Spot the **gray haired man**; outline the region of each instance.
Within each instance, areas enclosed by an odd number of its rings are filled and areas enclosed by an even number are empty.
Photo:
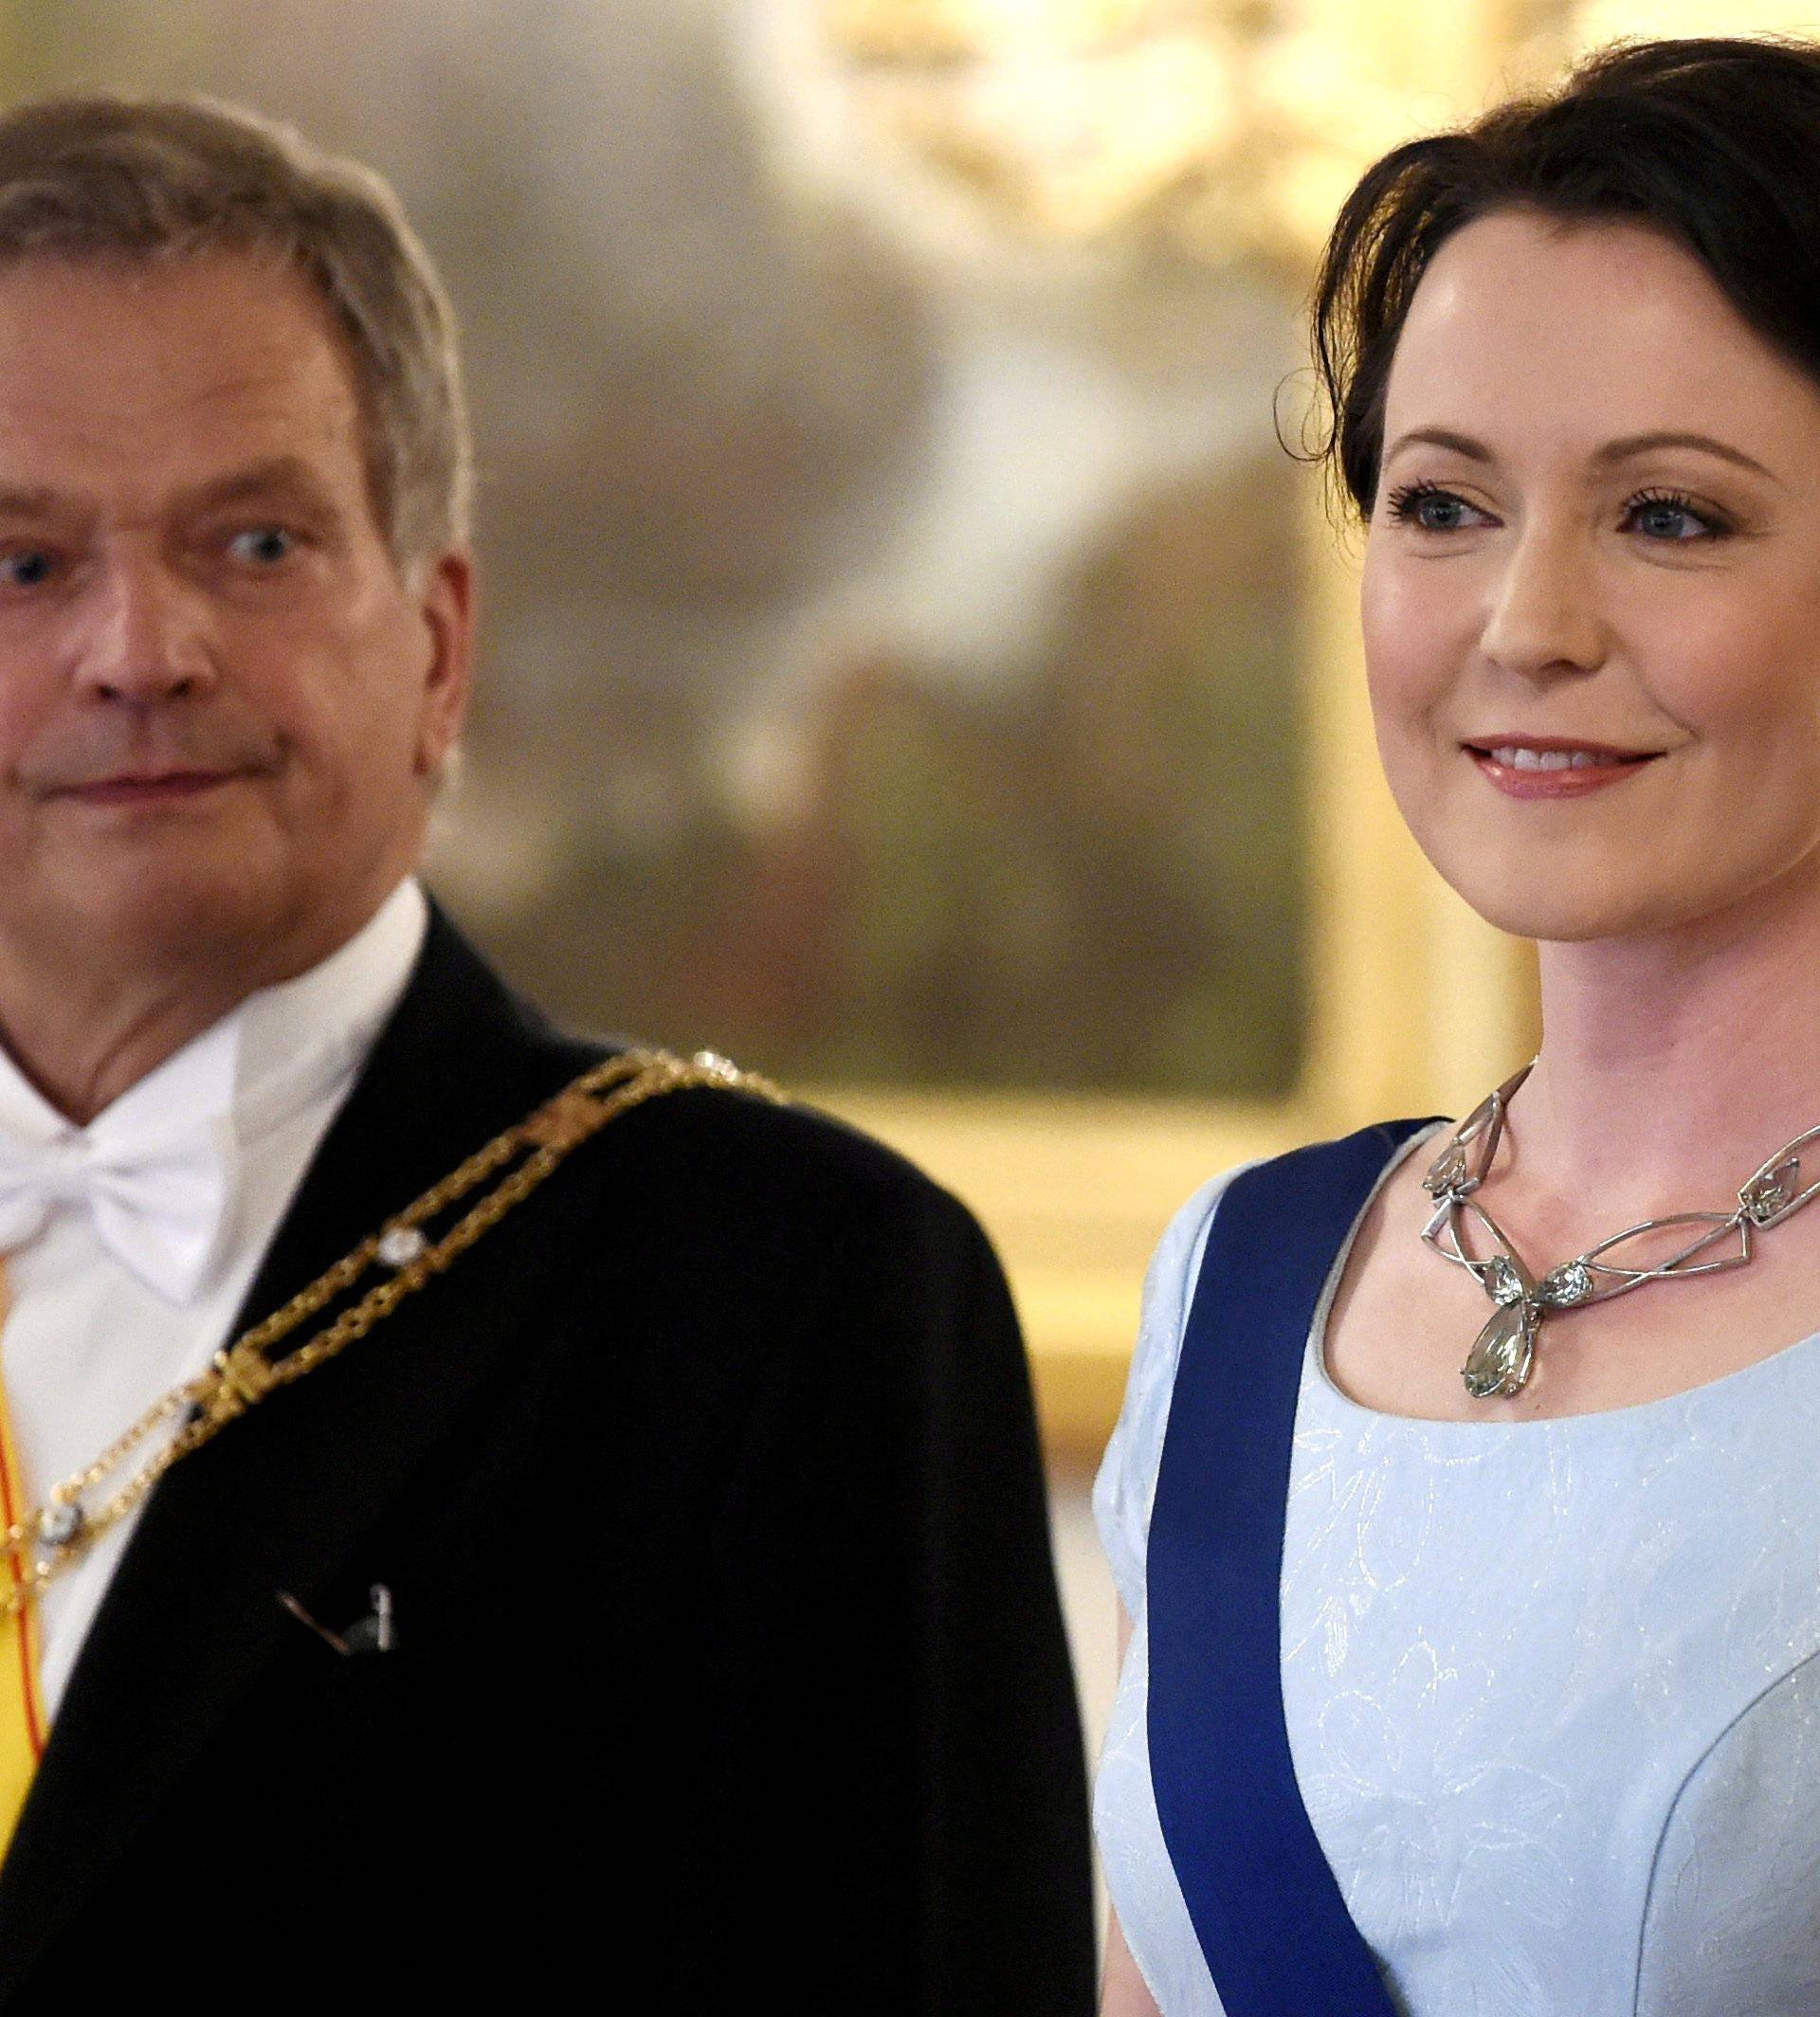
[[[829,2013],[1085,2012],[1092,1967],[1080,1742],[1051,1572],[1025,1370],[1002,1278],[966,1212],[899,1160],[724,1066],[569,1040],[509,995],[415,880],[434,788],[464,719],[473,644],[466,437],[448,312],[426,258],[376,180],[246,116],[209,106],[91,100],[30,104],[0,119],[0,1250],[6,1272],[0,1613],[0,2008],[121,2006],[162,1979],[189,2005],[538,2002],[559,1989],[633,2009],[727,2011],[756,1996]]]

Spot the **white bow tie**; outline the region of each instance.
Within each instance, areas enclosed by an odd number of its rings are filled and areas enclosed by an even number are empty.
[[[180,1136],[114,1142],[72,1135],[41,1145],[0,1136],[0,1254],[9,1253],[36,1237],[59,1204],[85,1205],[102,1242],[122,1264],[170,1302],[187,1302],[200,1288],[214,1255],[232,1186],[231,1133],[221,1124],[204,1123]]]

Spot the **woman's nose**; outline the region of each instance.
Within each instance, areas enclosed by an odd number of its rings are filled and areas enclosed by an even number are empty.
[[[1531,531],[1512,545],[1507,562],[1495,582],[1481,638],[1482,653],[1495,665],[1532,681],[1594,670],[1607,654],[1608,639],[1592,560],[1570,536]]]

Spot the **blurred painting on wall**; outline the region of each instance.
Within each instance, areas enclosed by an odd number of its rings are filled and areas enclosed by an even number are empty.
[[[1275,435],[1301,280],[1228,226],[1261,27],[1233,6],[1058,6],[1035,42],[1006,43],[1002,8],[790,0],[277,0],[255,10],[227,0],[5,0],[8,89],[201,90],[248,102],[376,164],[395,182],[448,280],[464,322],[477,431],[486,658],[461,791],[432,874],[438,889],[514,976],[558,1015],[689,1048],[706,1044],[798,1084],[1273,1097],[1295,1084],[1304,978],[1297,586],[1309,482]]]

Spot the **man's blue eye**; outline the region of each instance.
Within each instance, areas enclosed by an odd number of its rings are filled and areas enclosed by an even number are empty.
[[[230,544],[237,557],[261,565],[271,565],[287,558],[294,549],[294,540],[289,533],[279,527],[259,527],[238,534]]]
[[[46,554],[36,550],[22,550],[0,557],[0,573],[9,585],[24,588],[37,587],[49,577],[52,571],[52,561]]]

